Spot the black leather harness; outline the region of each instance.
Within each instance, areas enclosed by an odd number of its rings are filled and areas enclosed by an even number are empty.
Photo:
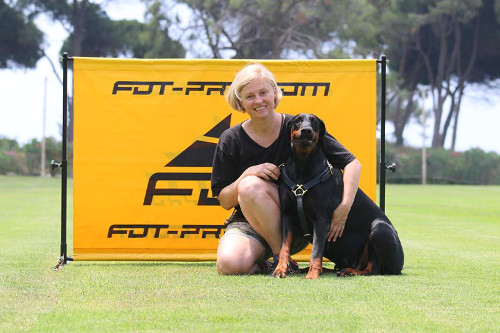
[[[281,174],[285,183],[291,190],[296,197],[297,201],[297,208],[300,222],[300,226],[305,237],[309,239],[312,242],[313,237],[310,232],[307,223],[303,205],[303,197],[307,191],[316,185],[323,182],[327,181],[333,174],[332,166],[327,160],[327,166],[325,170],[320,174],[306,183],[304,184],[296,184],[286,173],[284,169],[285,163],[280,164]]]

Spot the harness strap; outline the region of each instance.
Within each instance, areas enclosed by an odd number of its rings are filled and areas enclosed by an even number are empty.
[[[281,174],[285,183],[292,191],[296,197],[297,201],[297,208],[302,231],[307,238],[312,242],[312,236],[309,230],[303,206],[303,197],[308,190],[316,185],[329,179],[333,174],[332,166],[327,160],[327,167],[322,173],[306,183],[307,184],[297,184],[293,182],[283,169]],[[280,170],[285,165],[284,163],[280,165]]]
[[[301,228],[304,235],[308,240],[312,243],[313,236],[311,235],[308,227],[306,218],[303,206],[303,196],[301,195],[302,196],[297,196],[297,207],[300,223],[301,221]]]

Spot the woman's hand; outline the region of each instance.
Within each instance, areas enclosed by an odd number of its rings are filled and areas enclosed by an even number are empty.
[[[347,218],[353,203],[358,188],[361,169],[361,164],[356,158],[344,167],[343,180],[344,184],[343,195],[341,203],[334,211],[330,228],[327,237],[328,241],[335,241],[342,236]]]
[[[350,207],[341,204],[334,211],[329,231],[327,235],[327,240],[336,242],[337,238],[342,236],[344,229],[347,217],[350,210]]]
[[[279,168],[275,165],[271,163],[265,163],[261,164],[252,166],[245,170],[241,177],[240,176],[241,179],[247,176],[256,176],[266,180],[278,180],[280,173],[280,172]]]

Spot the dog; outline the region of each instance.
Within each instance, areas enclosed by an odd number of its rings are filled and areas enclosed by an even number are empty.
[[[286,277],[290,255],[290,246],[294,237],[304,237],[312,243],[311,257],[306,279],[317,279],[323,271],[322,262],[324,257],[335,263],[335,271],[338,276],[401,274],[404,262],[404,253],[396,230],[385,214],[362,190],[358,189],[352,206],[347,218],[342,236],[334,242],[327,242],[327,234],[329,230],[333,213],[342,200],[343,186],[343,176],[341,171],[329,163],[322,149],[325,126],[322,120],[311,114],[300,114],[293,117],[287,125],[290,135],[292,152],[290,157],[281,167],[281,181],[279,185],[282,219],[282,244],[279,255],[279,262],[272,275],[278,278]]]

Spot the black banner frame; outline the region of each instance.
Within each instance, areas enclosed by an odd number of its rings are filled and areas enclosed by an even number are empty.
[[[61,167],[61,232],[60,255],[58,262],[54,269],[58,269],[69,261],[73,261],[73,257],[68,257],[67,240],[67,187],[68,169],[67,154],[68,98],[68,80],[67,76],[68,68],[68,62],[74,59],[68,56],[68,52],[64,52],[62,57],[63,69],[63,113],[62,136],[62,161],[59,163],[52,161],[52,168]],[[394,174],[397,164],[393,163],[389,166],[386,165],[385,156],[385,147],[386,143],[385,134],[386,108],[386,79],[387,65],[388,61],[386,56],[382,55],[376,62],[381,65],[381,90],[380,94],[381,114],[380,160],[379,165],[379,206],[385,213],[385,200],[386,170],[391,170]]]

